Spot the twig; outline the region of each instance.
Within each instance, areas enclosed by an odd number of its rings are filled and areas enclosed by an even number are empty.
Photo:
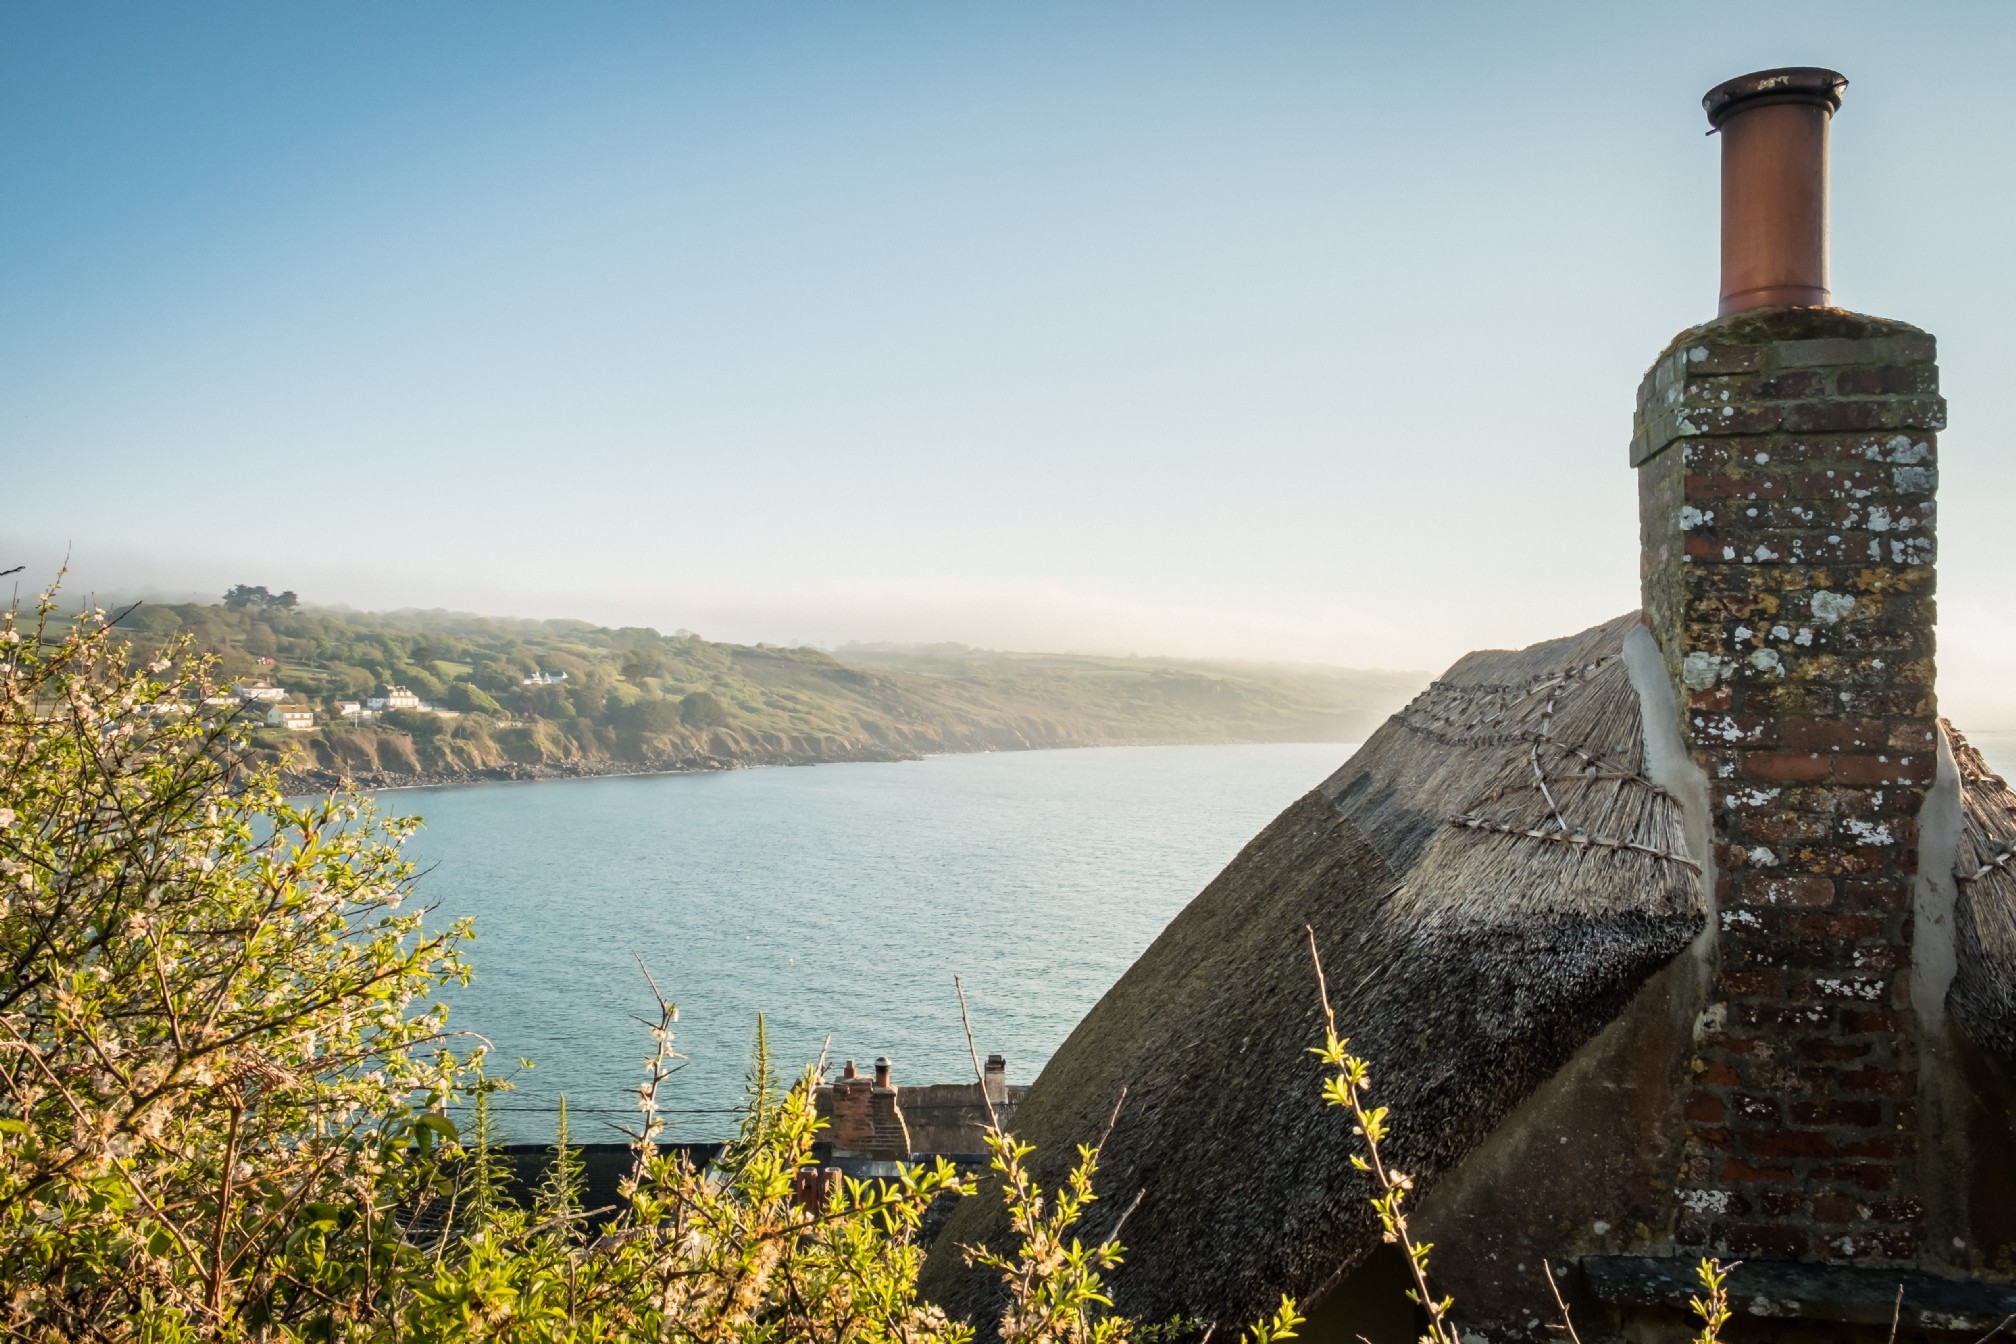
[[[1891,1330],[1889,1336],[1889,1344],[1895,1344],[1901,1320],[1901,1307],[1904,1294],[1904,1284],[1900,1280],[1893,1309],[1893,1318]]]
[[[1105,1144],[1112,1134],[1129,1092],[1129,1086],[1123,1084],[1101,1133],[1099,1140],[1094,1146],[1094,1152],[1102,1152]]]
[[[984,1072],[978,1055],[962,984],[959,976],[954,974],[955,990],[959,1003],[962,1022],[976,1079],[987,1114],[989,1130],[998,1136],[1002,1133],[991,1098],[987,1095]]]
[[[1117,1242],[1126,1222],[1138,1208],[1145,1198],[1145,1188],[1141,1188],[1123,1212],[1106,1239],[1110,1242]]]
[[[1543,1258],[1543,1269],[1562,1318],[1563,1323],[1561,1327],[1572,1344],[1582,1344],[1573,1324],[1569,1308],[1561,1293],[1549,1262]]]
[[[1348,1108],[1365,1143],[1365,1155],[1350,1158],[1354,1166],[1370,1175],[1379,1193],[1371,1201],[1381,1220],[1386,1240],[1397,1243],[1407,1258],[1415,1289],[1409,1294],[1426,1312],[1428,1329],[1422,1338],[1430,1344],[1458,1344],[1458,1334],[1446,1315],[1452,1299],[1435,1299],[1427,1281],[1427,1262],[1432,1246],[1414,1242],[1402,1206],[1414,1182],[1404,1173],[1387,1169],[1380,1149],[1387,1109],[1366,1107],[1364,1100],[1370,1072],[1365,1061],[1348,1053],[1348,1042],[1339,1036],[1312,924],[1304,926],[1315,971],[1327,1028],[1325,1045],[1313,1051],[1339,1072],[1325,1087],[1330,1103]]]
[[[2000,1334],[2011,1325],[2016,1323],[2016,1312],[2005,1318],[1979,1340],[1975,1344],[1986,1344],[1996,1336]]]

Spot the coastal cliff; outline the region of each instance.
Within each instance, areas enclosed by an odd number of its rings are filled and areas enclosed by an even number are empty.
[[[714,642],[684,631],[599,627],[576,621],[518,621],[436,612],[361,613],[320,610],[255,600],[233,605],[166,604],[139,607],[121,620],[135,659],[158,658],[178,646],[215,659],[219,680],[244,702],[238,710],[256,757],[279,766],[290,789],[325,790],[346,780],[365,788],[918,758],[933,754],[1120,745],[1359,740],[1426,681],[1420,674],[1317,666],[986,651],[959,645],[850,645],[834,651]]]

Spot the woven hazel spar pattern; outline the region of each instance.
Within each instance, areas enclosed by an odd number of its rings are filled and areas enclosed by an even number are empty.
[[[1433,722],[1472,723],[1472,741],[1522,745],[1528,778],[1490,788],[1476,796],[1449,822],[1450,826],[1545,843],[1633,851],[1675,863],[1698,873],[1701,866],[1676,845],[1677,805],[1669,793],[1619,757],[1619,749],[1560,741],[1554,735],[1564,697],[1587,691],[1600,675],[1622,672],[1620,657],[1612,655],[1519,688],[1438,686],[1430,689],[1438,703],[1402,718],[1409,728],[1449,741],[1462,732]],[[1501,722],[1513,727],[1483,729]]]
[[[1575,913],[1576,917],[1633,912],[1659,919],[1700,917],[1699,873],[1688,851],[1680,803],[1646,775],[1640,701],[1621,656],[1624,637],[1638,622],[1631,614],[1567,639],[1516,651],[1492,651],[1467,656],[1389,721],[1325,787],[1403,879],[1393,914],[1422,920],[1421,932]]]

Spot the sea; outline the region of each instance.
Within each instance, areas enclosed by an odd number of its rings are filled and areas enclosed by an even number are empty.
[[[563,1093],[575,1141],[614,1141],[635,1124],[657,990],[677,1005],[681,1068],[660,1096],[677,1139],[708,1140],[731,1133],[761,1014],[778,1073],[888,1057],[899,1085],[970,1081],[973,1069],[958,994],[963,989],[977,1053],[1005,1055],[1010,1083],[1029,1083],[1089,1008],[1185,904],[1272,818],[1331,773],[1355,748],[1340,743],[1102,748],[940,756],[914,761],[460,786],[383,793],[381,806],[425,821],[409,846],[431,922],[473,917],[472,984],[446,991],[453,1027],[490,1044],[488,1072],[512,1084],[493,1104],[504,1140],[549,1142]]]

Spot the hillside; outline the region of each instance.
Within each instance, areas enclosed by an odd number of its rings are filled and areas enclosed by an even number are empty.
[[[234,595],[235,605],[143,605],[121,621],[143,659],[180,634],[219,658],[227,680],[268,684],[277,700],[247,704],[248,723],[282,707],[312,712],[312,730],[255,726],[253,742],[303,788],[327,786],[346,776],[365,786],[907,758],[932,753],[1124,744],[1358,739],[1426,681],[1418,674],[1300,666],[989,652],[958,646],[853,645],[839,651],[726,644],[644,628],[479,617],[438,611],[381,614],[302,608],[282,598]],[[402,687],[423,705],[343,715],[345,701],[360,709]]]

